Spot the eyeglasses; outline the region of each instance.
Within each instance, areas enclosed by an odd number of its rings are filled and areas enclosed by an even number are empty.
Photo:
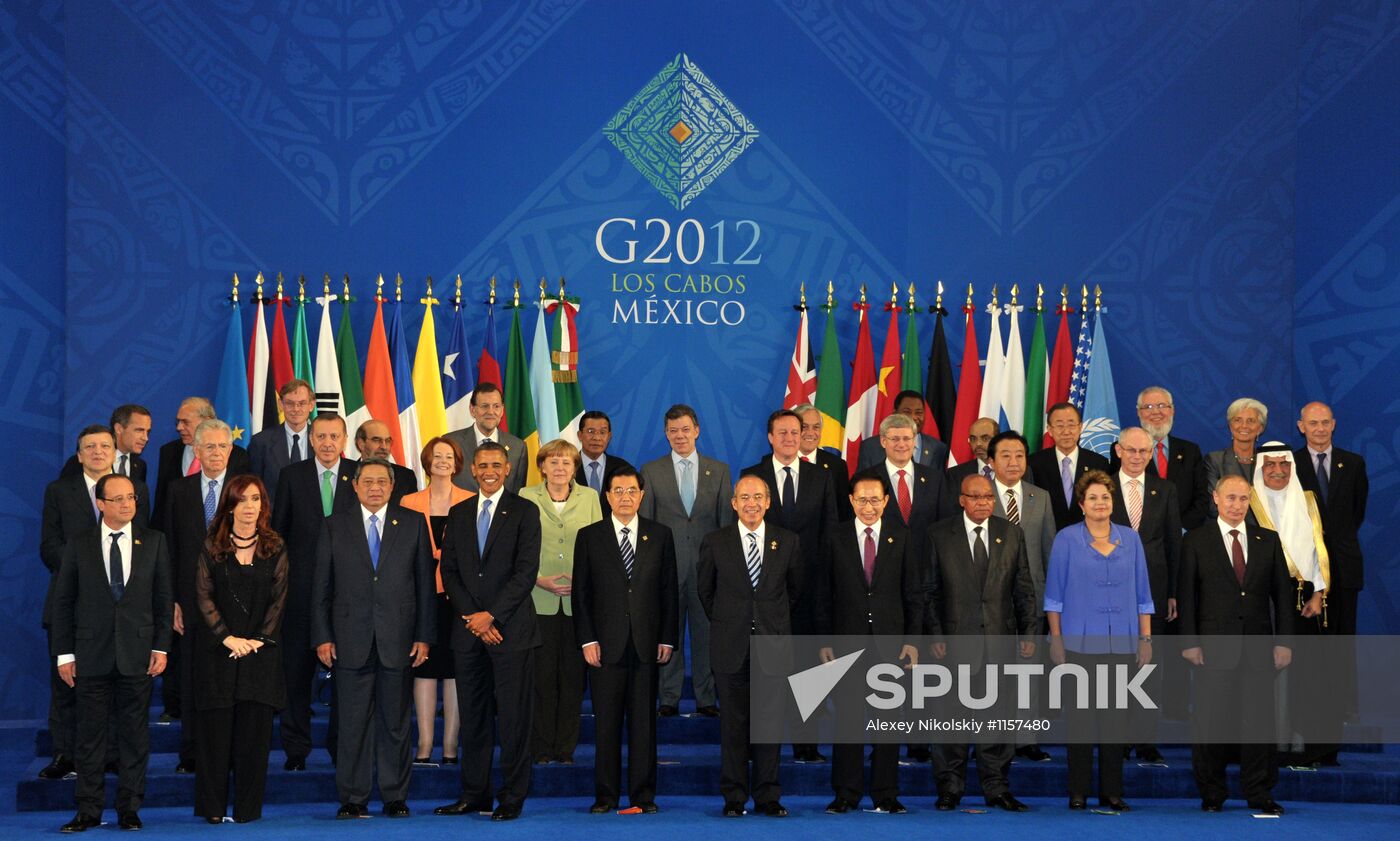
[[[757,493],[755,494],[748,494],[736,495],[734,498],[741,503],[758,502],[768,499],[767,494],[763,493]]]
[[[308,408],[313,402],[309,400],[292,400],[284,399],[281,401],[284,409],[301,409]]]
[[[1137,407],[1140,411],[1159,411],[1173,408],[1173,404],[1168,402],[1158,402],[1160,403],[1142,404]]]
[[[888,497],[858,497],[853,500],[856,507],[864,508],[877,506],[886,500]]]
[[[1123,447],[1120,443],[1119,448],[1126,455],[1140,456],[1152,454],[1153,450],[1152,448],[1133,448]]]
[[[630,499],[639,496],[643,492],[638,488],[632,488],[612,488],[607,492],[611,495],[617,497]]]
[[[117,504],[129,504],[137,502],[137,497],[134,493],[118,496],[100,498],[105,502]]]
[[[994,502],[997,497],[993,494],[960,494],[963,498],[971,500],[975,502]]]

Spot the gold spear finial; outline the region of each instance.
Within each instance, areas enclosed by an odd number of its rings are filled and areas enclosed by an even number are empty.
[[[396,273],[395,282],[395,301],[400,303],[402,296],[402,287],[403,281],[401,273]]]
[[[331,280],[329,273],[323,273],[323,296],[330,299],[331,296],[330,288]]]
[[[345,273],[343,277],[343,290],[344,292],[343,297],[344,301],[349,302],[350,298],[350,292],[349,283],[350,281],[348,273]]]
[[[829,310],[834,307],[834,282],[829,279],[827,287],[827,309]]]
[[[944,291],[944,285],[941,280],[937,282],[937,290],[935,303],[935,307],[938,311],[943,309],[942,298]]]
[[[518,277],[514,279],[513,288],[513,306],[519,308],[519,301],[520,281]]]
[[[378,302],[382,302],[384,300],[383,295],[384,278],[382,273],[379,273],[377,277],[375,296],[375,300]]]
[[[539,296],[542,307],[547,296],[547,276],[541,276],[539,282]]]
[[[1013,284],[1011,292],[1011,299],[1010,306],[1014,308],[1018,305],[1019,284]]]
[[[908,291],[909,295],[908,302],[908,311],[913,312],[916,308],[916,295],[915,293],[916,289],[915,284],[911,281]]]
[[[433,295],[432,286],[433,280],[431,274],[426,277],[427,293],[425,298],[420,299],[420,303],[431,306],[440,303]]]
[[[264,276],[262,272],[258,270],[255,280],[257,287],[255,300],[260,302],[263,298],[262,287],[264,283]],[[235,273],[235,279],[237,276],[236,271]]]
[[[283,287],[284,281],[283,274],[280,270],[277,274],[277,292],[276,296],[279,301],[283,299]]]
[[[1100,286],[1096,284],[1094,292],[1095,294],[1095,308],[1096,312],[1100,310],[1102,305],[1102,291]]]
[[[305,278],[304,274],[299,274],[298,282],[299,286],[298,302],[303,305],[305,301]]]
[[[860,287],[860,302],[862,305],[866,304],[866,300],[867,288],[865,283],[862,283]]]
[[[456,275],[455,288],[454,303],[457,308],[460,308],[462,304],[462,279],[460,273]]]
[[[1062,284],[1061,293],[1061,309],[1064,311],[1068,311],[1068,288],[1067,284]]]
[[[1087,308],[1088,302],[1088,292],[1087,285],[1081,285],[1081,312]]]
[[[232,281],[232,292],[231,299],[234,304],[238,304],[238,290],[240,281],[236,272],[234,271]]]
[[[992,291],[990,307],[993,314],[999,308],[998,299],[998,286],[994,284]]]
[[[806,307],[805,281],[800,282],[800,305],[804,310]]]
[[[1043,284],[1037,282],[1037,290],[1036,309],[1038,312],[1043,311],[1043,297],[1044,289]]]
[[[565,296],[565,290],[566,280],[564,276],[560,276],[559,283],[559,298],[562,302]]]
[[[897,308],[898,304],[898,283],[895,281],[891,281],[891,297],[890,304],[891,308]]]

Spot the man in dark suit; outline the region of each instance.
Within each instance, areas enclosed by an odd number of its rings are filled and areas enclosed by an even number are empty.
[[[341,803],[337,819],[369,817],[367,807],[376,768],[386,817],[408,817],[407,795],[412,766],[411,740],[412,668],[421,665],[429,655],[429,640],[436,638],[435,587],[432,553],[423,517],[389,502],[396,479],[389,461],[372,456],[358,462],[352,484],[359,503],[356,510],[341,510],[325,518],[318,546],[313,594],[313,636],[319,660],[334,673],[340,729],[344,736],[336,763],[336,784]]]
[[[1082,448],[1079,443],[1083,426],[1080,412],[1072,403],[1058,403],[1051,407],[1047,416],[1047,427],[1056,445],[1035,452],[1028,460],[1028,481],[1048,489],[1056,531],[1084,519],[1083,511],[1074,498],[1074,487],[1080,477],[1089,470],[1110,471],[1109,460],[1099,454]]]
[[[191,396],[182,401],[177,412],[176,429],[179,437],[161,446],[158,456],[157,479],[154,490],[153,525],[158,530],[164,531],[169,527],[162,519],[165,509],[164,495],[170,483],[179,478],[199,472],[200,467],[194,445],[194,431],[201,422],[218,417],[208,398]],[[247,450],[235,441],[231,450],[227,467],[235,476],[252,472],[250,458]]]
[[[503,445],[485,441],[474,450],[472,472],[479,494],[452,508],[441,550],[441,578],[459,620],[454,622],[451,643],[453,649],[462,738],[460,757],[461,792],[457,801],[434,809],[435,814],[452,816],[489,811],[494,822],[518,819],[529,788],[531,772],[528,744],[533,717],[535,649],[542,644],[531,592],[538,576],[541,547],[539,512],[535,505],[504,488],[511,468]],[[496,793],[498,805],[492,812],[491,767],[496,734],[501,745],[501,786]]]
[[[816,634],[902,636],[911,641],[902,646],[898,656],[911,667],[918,665],[918,651],[912,639],[920,634],[923,620],[923,561],[910,553],[911,540],[907,529],[881,521],[889,500],[883,483],[873,476],[860,475],[854,483],[851,501],[856,518],[830,527],[820,544],[822,560],[819,568],[827,578]],[[863,745],[839,742],[832,747],[832,784],[836,797],[826,809],[828,814],[840,814],[859,809],[863,790]],[[907,810],[898,800],[898,744],[875,744],[871,752],[871,797],[877,811],[903,815]],[[838,655],[834,648],[822,648],[821,659],[828,663]]]
[[[67,544],[91,532],[100,516],[96,488],[102,477],[111,473],[115,449],[114,437],[108,427],[99,424],[86,427],[79,433],[75,450],[80,467],[79,475],[54,480],[46,487],[42,512],[40,556],[50,575],[42,617],[43,626],[48,630],[51,646],[53,641],[52,606],[54,589]],[[55,666],[50,672],[50,700],[48,721],[53,743],[53,761],[38,773],[41,779],[60,780],[73,772],[76,742],[76,697],[70,684],[62,680]],[[145,528],[149,520],[149,500],[144,483],[135,481],[137,499],[134,519],[138,528]]]
[[[628,789],[630,806],[646,813],[656,813],[656,705],[658,665],[667,663],[678,643],[678,585],[674,544],[669,528],[636,515],[644,492],[639,474],[627,464],[612,470],[606,491],[612,502],[611,515],[580,530],[575,541],[572,605],[576,639],[581,640],[584,659],[591,668],[589,679],[596,725],[595,800],[590,813],[605,813],[618,808],[621,784],[622,725],[625,713],[628,731]]]
[[[1146,431],[1137,426],[1121,430],[1115,452],[1120,466],[1113,494],[1112,520],[1137,532],[1143,545],[1155,612],[1151,620],[1152,637],[1165,636],[1169,623],[1175,623],[1177,608],[1175,593],[1181,542],[1180,512],[1174,484],[1146,472],[1153,455],[1153,441]],[[1174,668],[1173,684],[1184,685],[1188,679],[1180,672],[1178,663],[1160,663],[1146,682],[1149,697],[1162,698],[1163,671]],[[1144,732],[1149,728],[1155,729],[1160,714],[1158,710],[1134,708],[1132,732]],[[1144,762],[1161,763],[1163,759],[1155,744],[1141,743],[1136,746],[1138,758]]]
[[[767,426],[771,455],[740,472],[761,478],[768,487],[771,503],[765,517],[768,522],[797,534],[802,544],[814,550],[821,545],[821,537],[838,522],[835,496],[828,471],[798,459],[801,419],[794,411],[780,410],[770,414]],[[827,597],[824,592],[829,577],[820,565],[822,555],[810,550],[806,557],[801,559],[803,580],[809,584],[799,599],[792,617],[793,634],[804,635],[819,633],[817,623],[822,604]],[[825,758],[814,744],[794,744],[794,760],[799,763],[824,762]]]
[[[264,429],[252,437],[247,449],[250,457],[251,472],[260,477],[270,494],[274,494],[282,468],[289,464],[299,462],[311,457],[308,422],[315,398],[312,388],[305,380],[293,378],[278,389],[278,400],[285,423]]]
[[[697,590],[710,624],[710,657],[721,708],[721,790],[726,818],[743,816],[751,792],[756,812],[771,817],[786,817],[788,813],[780,802],[779,745],[750,743],[750,678],[749,637],[753,635],[792,635],[791,616],[801,592],[801,550],[798,535],[764,521],[770,502],[766,484],[755,476],[742,476],[734,487],[731,505],[740,522],[712,532],[702,541],[697,568]]]
[[[1171,435],[1175,412],[1172,395],[1164,387],[1150,386],[1139,393],[1136,406],[1140,424],[1153,439],[1153,457],[1147,468],[1148,473],[1166,479],[1176,487],[1182,527],[1189,530],[1199,527],[1210,518],[1210,490],[1208,486],[1205,461],[1197,443]],[[1117,469],[1116,459],[1113,468]]]
[[[193,623],[201,621],[195,590],[196,572],[211,522],[230,478],[236,475],[228,467],[232,446],[232,431],[226,423],[216,418],[200,422],[194,434],[194,448],[199,458],[200,470],[194,475],[181,477],[171,482],[163,502],[165,509],[162,521],[166,523],[174,594],[174,625],[178,655],[171,658],[170,670],[178,670],[178,687],[193,687],[197,643]],[[177,773],[194,773],[196,752],[196,715],[182,716]]]
[[[1226,769],[1229,741],[1240,740],[1240,780],[1249,806],[1258,813],[1283,814],[1283,808],[1272,799],[1271,789],[1277,777],[1274,742],[1274,672],[1290,664],[1291,650],[1273,639],[1290,634],[1294,589],[1277,533],[1246,523],[1252,486],[1241,476],[1222,477],[1212,494],[1219,518],[1186,534],[1182,544],[1177,596],[1183,657],[1195,667],[1193,767],[1205,812],[1219,812],[1227,796]]]
[[[147,464],[141,455],[149,439],[152,422],[149,410],[137,404],[125,404],[113,410],[109,422],[114,435],[116,447],[111,472],[128,476],[144,486],[147,478]],[[75,454],[67,460],[60,473],[60,479],[80,475],[83,470]]]
[[[394,441],[390,427],[384,422],[372,419],[361,424],[355,434],[355,443],[361,460],[372,459],[379,459],[388,463],[394,475],[393,490],[393,500],[395,505],[404,495],[418,491],[417,475],[407,467],[392,462],[392,449]]]
[[[100,825],[104,801],[103,763],[108,751],[109,718],[115,715],[119,757],[117,808],[120,828],[133,831],[142,827],[138,812],[143,799],[149,750],[148,711],[152,678],[164,670],[170,641],[172,596],[164,536],[133,523],[137,510],[136,486],[127,476],[107,475],[97,482],[96,495],[102,521],[66,545],[53,593],[51,654],[63,683],[75,689],[79,724],[77,735],[77,816],[60,830],[69,834]]]
[[[322,412],[311,421],[310,428],[313,458],[292,464],[282,470],[273,510],[273,526],[286,542],[289,566],[288,587],[282,632],[283,663],[286,679],[287,705],[281,712],[281,740],[286,757],[285,770],[303,770],[311,748],[311,713],[312,690],[317,671],[317,660],[312,641],[312,596],[315,566],[324,520],[335,512],[357,513],[359,504],[351,483],[357,462],[341,457],[347,437],[344,420],[337,415]],[[327,750],[334,755],[333,731],[327,735]]]
[[[475,449],[483,442],[490,441],[500,444],[508,455],[509,473],[504,484],[505,489],[514,494],[524,486],[528,469],[529,455],[524,441],[499,427],[504,414],[503,394],[497,383],[479,382],[473,392],[469,404],[469,410],[474,420],[473,425],[446,433],[446,437],[456,441],[463,453],[463,469],[452,479],[457,486],[475,492],[479,491],[472,468]]]
[[[991,482],[979,474],[964,479],[960,495],[962,514],[940,521],[928,530],[929,563],[925,589],[925,632],[934,637],[933,654],[938,661],[950,657],[953,664],[970,664],[975,676],[983,663],[1008,663],[1034,656],[1040,615],[1021,529],[1003,518],[991,516],[997,499]],[[1010,794],[1006,773],[1013,754],[1011,743],[979,743],[975,746],[979,776],[986,804],[1009,811],[1025,811],[1029,808]],[[943,812],[956,809],[965,790],[968,744],[940,744],[934,752],[935,774],[939,794],[935,807]],[[1014,634],[1021,638],[1015,650],[988,642],[1005,640]]]
[[[894,412],[913,419],[916,432],[911,458],[915,463],[941,472],[945,469],[948,459],[948,448],[942,441],[921,432],[925,421],[926,406],[922,394],[914,389],[898,392],[895,399]],[[887,458],[881,436],[872,436],[862,441],[859,449],[857,471],[862,471],[880,464]]]
[[[628,461],[606,452],[612,437],[610,417],[605,413],[597,410],[583,412],[580,420],[579,435],[581,458],[575,477],[577,484],[586,485],[599,493],[603,517],[607,518],[610,512],[610,501],[607,491],[610,479],[620,468],[632,466]]]
[[[903,414],[893,414],[880,424],[880,439],[884,447],[885,460],[856,475],[873,476],[881,481],[891,502],[884,511],[885,523],[909,529],[912,551],[916,557],[926,557],[926,539],[928,527],[939,519],[944,488],[943,471],[915,463],[912,459],[913,444],[918,428],[913,418]]]
[[[973,421],[969,428],[968,442],[973,452],[973,458],[947,469],[946,474],[947,482],[941,515],[944,518],[958,514],[961,510],[959,505],[961,482],[968,475],[980,474],[991,480],[993,476],[993,470],[988,454],[989,443],[1000,431],[998,422],[994,419],[983,417]]]
[[[676,403],[665,412],[664,429],[671,452],[642,466],[642,485],[650,490],[643,497],[639,513],[642,517],[660,522],[671,530],[676,547],[679,593],[680,639],[684,639],[689,627],[691,674],[698,715],[709,717],[718,716],[710,656],[709,620],[698,595],[696,574],[700,542],[707,534],[734,522],[734,512],[727,500],[730,489],[730,474],[727,464],[698,454],[696,446],[701,430],[693,407]],[[677,716],[685,674],[685,655],[681,649],[660,669],[658,713],[662,716]]]
[[[820,411],[810,404],[801,404],[793,409],[802,421],[799,449],[799,457],[802,461],[813,463],[825,470],[831,478],[836,499],[838,519],[844,520],[854,517],[849,503],[850,491],[850,471],[844,459],[828,450],[821,448],[823,421]]]

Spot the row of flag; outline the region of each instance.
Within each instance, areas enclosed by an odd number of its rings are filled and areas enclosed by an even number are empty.
[[[277,391],[293,377],[312,384],[316,411],[344,416],[350,436],[345,454],[359,457],[352,435],[361,423],[374,418],[390,426],[394,461],[417,472],[421,486],[426,470],[419,457],[423,443],[441,434],[472,425],[469,405],[477,382],[492,382],[501,388],[505,411],[499,427],[526,441],[530,483],[539,480],[534,454],[542,443],[562,437],[576,443],[583,402],[578,372],[577,298],[565,296],[563,279],[557,295],[549,296],[541,279],[532,349],[526,353],[521,320],[520,286],[517,280],[512,303],[504,305],[513,312],[503,372],[495,351],[495,278],[491,280],[482,350],[475,357],[468,341],[461,280],[458,276],[445,352],[439,356],[431,276],[423,299],[424,315],[412,357],[402,307],[402,279],[398,277],[393,301],[385,299],[381,275],[374,296],[375,313],[367,353],[361,365],[351,323],[348,276],[339,295],[332,293],[330,277],[325,275],[314,358],[309,339],[304,283],[295,299],[284,295],[280,274],[274,298],[262,296],[263,275],[258,273],[250,343],[244,347],[237,274],[233,279],[232,307],[214,403],[219,416],[233,428],[235,441],[247,441],[253,434],[284,422]],[[291,307],[296,313],[289,342],[283,308]],[[340,303],[339,327],[332,329],[331,303]],[[386,328],[384,304],[391,304]]]
[[[1047,340],[1042,296],[1038,290],[1029,354],[1023,350],[1017,287],[1009,304],[999,303],[995,286],[986,311],[992,318],[986,354],[981,354],[974,321],[973,289],[969,284],[964,312],[964,347],[960,372],[955,385],[944,325],[943,288],[940,282],[936,302],[928,311],[937,315],[925,376],[921,362],[913,286],[906,304],[899,303],[897,285],[884,309],[889,315],[882,355],[877,369],[871,336],[871,309],[862,286],[861,300],[853,305],[859,319],[854,359],[846,366],[838,343],[832,285],[828,283],[827,318],[820,357],[814,359],[809,337],[809,310],[804,293],[797,308],[800,318],[784,396],[785,408],[810,402],[824,418],[821,445],[843,455],[853,471],[861,441],[875,434],[884,418],[893,412],[897,393],[908,390],[922,393],[926,407],[923,432],[949,444],[949,467],[974,457],[967,436],[977,417],[996,418],[1002,430],[1013,429],[1026,437],[1033,451],[1054,445],[1046,427],[1047,408],[1061,402],[1074,403],[1084,417],[1081,446],[1107,456],[1121,428],[1104,330],[1101,291],[1096,289],[1092,309],[1084,287],[1076,340],[1071,345],[1070,309],[1065,288],[1058,308],[1059,326],[1052,352]],[[903,344],[900,337],[900,316],[906,317]]]

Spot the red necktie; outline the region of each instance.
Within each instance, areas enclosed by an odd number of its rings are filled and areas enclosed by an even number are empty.
[[[897,471],[898,482],[896,491],[897,501],[901,515],[906,525],[908,525],[912,509],[912,501],[908,485],[905,477],[907,472],[902,469]]]
[[[865,576],[868,586],[872,583],[876,560],[877,550],[876,544],[873,538],[873,529],[867,526],[864,531],[865,534],[863,552],[863,564]]]
[[[190,465],[185,475],[188,476],[195,475],[201,472],[202,466],[200,460],[197,455],[192,460]]]
[[[1159,478],[1167,479],[1167,462],[1165,454],[1164,443],[1159,440],[1156,445],[1156,462]]]
[[[1228,532],[1233,539],[1231,549],[1232,562],[1236,578],[1240,586],[1243,587],[1245,575],[1245,558],[1242,546],[1239,539],[1239,530],[1233,529]]]

